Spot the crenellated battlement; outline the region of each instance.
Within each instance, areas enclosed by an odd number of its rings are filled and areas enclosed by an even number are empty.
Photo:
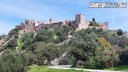
[[[69,20],[59,21],[55,21],[51,19],[50,19],[47,21],[42,21],[28,20],[30,19],[25,20],[22,24],[21,22],[21,25],[18,25],[15,27],[21,30],[24,30],[26,32],[33,32],[45,29],[46,28],[53,27],[51,26],[57,25],[61,26],[62,25],[68,25],[76,28],[76,30],[79,30],[89,28],[93,28],[94,26],[89,26],[90,21],[87,21],[84,14],[79,14],[75,15],[75,20],[73,21]],[[105,30],[108,30],[108,22],[104,22],[104,23],[98,25],[100,26],[95,26],[97,28],[101,28]]]

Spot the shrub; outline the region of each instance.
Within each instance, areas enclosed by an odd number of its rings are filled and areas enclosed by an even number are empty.
[[[117,35],[121,36],[122,34],[123,36],[123,32],[120,28],[117,32]]]
[[[128,65],[128,46],[126,46],[123,50],[122,54],[120,55],[121,63],[121,64],[126,65]]]
[[[72,46],[77,48],[73,48],[71,51],[71,54],[75,57],[76,61],[75,62],[76,65],[73,66],[77,66],[77,61],[79,61],[80,60],[84,62],[84,64],[80,65],[85,67],[88,68],[102,68],[111,67],[117,65],[119,62],[120,61],[119,56],[115,51],[115,50],[111,45],[106,39],[102,37],[98,38],[98,35],[95,33],[97,32],[95,28],[95,31],[94,29],[92,30],[88,29],[86,30],[82,30],[77,33],[77,35],[76,35],[71,43]]]
[[[40,65],[46,64],[43,62],[47,61],[46,65],[47,64],[50,64],[50,61],[58,57],[62,54],[63,50],[60,46],[56,46],[55,44],[49,43],[47,44],[43,42],[36,42],[30,46],[29,49],[30,50],[34,53],[35,56],[36,54],[37,62],[36,63]]]
[[[14,52],[8,52],[6,53],[5,53],[1,56],[0,61],[0,72],[24,72],[25,70],[26,65],[27,67],[27,60],[25,54],[26,53]]]

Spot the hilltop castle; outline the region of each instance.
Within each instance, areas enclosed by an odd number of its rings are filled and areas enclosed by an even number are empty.
[[[44,22],[41,21],[37,22],[39,21],[29,20],[25,20],[25,22],[23,23],[20,24],[22,25],[18,25],[15,27],[25,32],[31,32],[38,31],[48,28],[55,26],[61,26],[66,25],[74,27],[77,31],[78,30],[89,28],[93,28],[95,26],[91,26],[89,25],[90,23],[91,22],[86,20],[84,15],[82,14],[78,14],[76,15],[75,16],[75,20],[74,21],[68,20],[56,22],[51,19],[50,19],[47,21],[42,21]],[[104,30],[108,30],[108,22],[105,22],[103,23],[100,24],[99,22],[97,27],[96,25],[95,28],[102,28]]]

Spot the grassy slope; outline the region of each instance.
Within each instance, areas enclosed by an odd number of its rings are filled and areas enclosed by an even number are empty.
[[[34,67],[36,66],[31,66],[27,72],[86,72],[84,71],[80,71],[72,70],[68,70],[56,69],[51,69],[46,66],[40,66]]]
[[[32,66],[28,68],[30,69],[26,72],[84,72],[86,71],[81,71],[73,70],[69,70],[55,69],[51,69],[46,66]],[[123,71],[128,71],[128,65],[124,66],[120,66],[108,68],[105,70],[110,70]]]
[[[124,71],[128,71],[128,65],[123,65],[125,66],[119,66],[115,67],[107,68],[107,70],[115,70]]]

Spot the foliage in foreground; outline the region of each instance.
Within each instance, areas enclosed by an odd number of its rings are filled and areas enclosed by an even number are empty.
[[[60,46],[54,45],[56,44],[49,43],[47,44],[43,42],[35,42],[37,43],[33,43],[29,48],[30,52],[31,50],[32,52],[36,57],[35,56],[36,61],[33,62],[38,65],[50,64],[50,61],[56,58],[57,57],[58,57],[62,54],[63,50],[64,49]]]
[[[72,65],[75,67],[93,68],[102,68],[111,67],[117,65],[119,62],[119,57],[117,53],[116,53],[114,48],[113,48],[109,42],[110,41],[107,41],[105,37],[101,36],[103,37],[100,37],[103,32],[104,34],[104,31],[98,32],[98,30],[96,29],[88,29],[84,30],[78,31],[74,37],[74,38],[71,43],[71,45],[75,47],[76,48],[72,48],[71,53],[76,59],[75,63]]]
[[[63,26],[65,27],[57,28],[52,28],[40,31],[36,33],[26,33],[19,39],[16,38],[17,36],[17,30],[12,30],[9,35],[12,36],[14,36],[15,34],[15,39],[11,41],[10,42],[7,47],[9,47],[8,49],[12,48],[12,50],[16,50],[15,47],[19,47],[18,48],[19,53],[15,51],[11,53],[5,54],[2,55],[0,61],[0,68],[2,72],[7,72],[8,70],[11,72],[18,72],[23,71],[26,66],[29,66],[33,64],[39,65],[50,64],[50,61],[54,60],[56,58],[60,57],[62,53],[67,52],[68,52],[68,57],[64,57],[66,58],[59,63],[62,64],[68,64],[73,62],[73,66],[75,67],[94,68],[102,68],[111,67],[115,66],[119,64],[128,64],[127,59],[128,61],[128,38],[122,35],[124,33],[118,34],[110,31],[106,31],[101,29],[91,28],[93,29],[85,29],[75,32],[74,31],[72,32],[70,28]],[[68,39],[68,35],[72,35],[72,37],[70,41],[60,46],[57,45]],[[27,55],[21,54],[24,50],[25,51]],[[28,63],[25,62],[28,60]],[[18,46],[17,46],[17,42],[18,42]]]
[[[4,56],[3,54],[1,58],[0,56],[0,72],[24,72],[25,71],[25,67],[27,67],[27,58],[25,53],[17,52],[6,52],[5,54],[4,52]]]

